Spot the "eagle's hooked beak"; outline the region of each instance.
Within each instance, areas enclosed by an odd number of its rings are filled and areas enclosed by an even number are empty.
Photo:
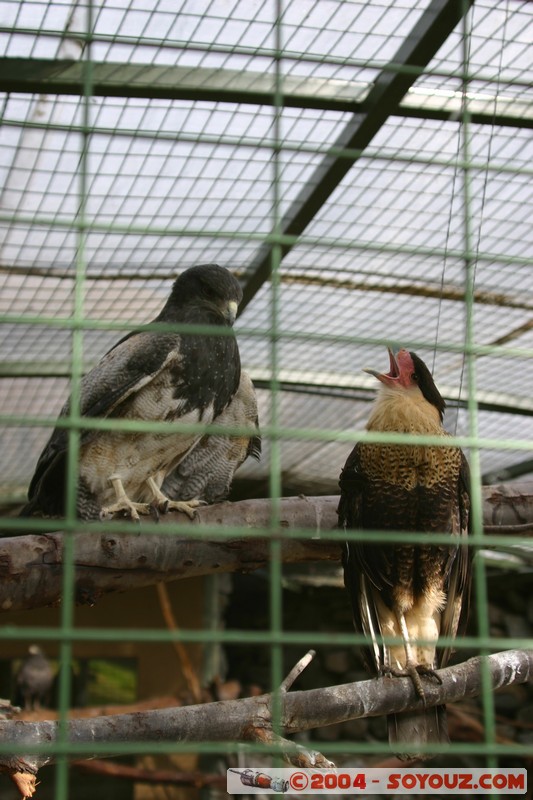
[[[233,326],[237,315],[238,305],[237,301],[229,301],[226,310],[225,314],[226,318],[231,326]]]

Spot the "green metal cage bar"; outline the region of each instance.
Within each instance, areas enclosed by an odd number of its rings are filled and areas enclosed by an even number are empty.
[[[466,98],[468,90],[468,78],[466,78],[463,87],[464,106],[462,112],[462,153],[465,166],[463,172],[464,214],[464,231],[465,251],[470,254],[472,246],[472,236],[470,215],[471,201],[470,173],[468,164],[469,158],[470,115]],[[474,445],[470,450],[471,498],[472,531],[475,538],[483,538],[480,455],[478,446]],[[487,614],[488,602],[485,565],[482,559],[478,558],[474,568],[474,591],[477,602],[477,623],[480,635],[486,638],[489,634],[489,630]],[[475,339],[474,318],[473,314],[475,277],[475,260],[468,257],[465,261],[465,307],[466,311],[465,342],[470,345]],[[482,694],[486,739],[487,743],[493,745],[496,739],[494,705],[487,664],[484,660],[481,668]],[[470,353],[465,356],[468,380],[468,409],[469,433],[475,439],[478,435],[478,410],[475,396],[477,383],[475,357]],[[470,22],[464,4],[463,27],[463,61],[466,75],[469,62]],[[497,761],[493,758],[489,758],[489,767],[496,767]],[[488,656],[488,649],[480,648],[480,654]]]
[[[86,10],[87,20],[87,38],[85,45],[86,58],[82,62],[83,108],[83,119],[79,168],[79,198],[77,238],[77,254],[75,270],[73,321],[83,324],[86,268],[85,243],[85,229],[87,222],[87,179],[91,129],[90,99],[92,95],[93,73],[90,34],[92,30],[93,9],[92,0],[88,1]],[[60,659],[59,684],[59,720],[58,741],[59,747],[68,745],[68,713],[70,706],[72,676],[70,667],[73,655],[72,642],[68,634],[74,627],[74,589],[75,585],[74,544],[72,536],[66,530],[63,557],[63,576],[61,614],[61,628],[67,635],[61,640],[59,653]],[[71,331],[72,347],[70,406],[67,418],[69,422],[68,458],[66,467],[66,487],[65,520],[67,525],[74,525],[76,518],[76,499],[79,474],[78,467],[80,444],[80,431],[71,422],[80,415],[81,403],[81,380],[83,372],[83,327],[77,327]],[[60,800],[67,800],[69,793],[69,759],[62,753],[57,759],[56,782],[56,797]]]

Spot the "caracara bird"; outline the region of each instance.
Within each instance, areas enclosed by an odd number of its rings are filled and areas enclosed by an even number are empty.
[[[220,502],[226,499],[230,491],[234,474],[249,455],[259,461],[261,453],[261,439],[259,431],[257,399],[252,381],[247,372],[241,371],[241,377],[238,389],[228,406],[216,419],[217,426],[227,429],[227,433],[205,434],[197,445],[192,451],[165,480],[162,487],[163,492],[170,498],[186,501],[193,498],[208,504]]]
[[[81,381],[81,413],[84,417],[204,424],[215,422],[228,406],[238,389],[241,371],[238,347],[233,333],[161,332],[147,330],[132,332],[119,341]],[[200,500],[191,497],[185,502],[170,499],[160,490],[165,477],[174,470],[202,439],[203,431],[162,433],[92,430],[81,430],[76,514],[82,519],[109,518],[118,513],[138,520],[140,514],[176,509],[192,516]],[[227,269],[212,264],[193,267],[183,272],[175,281],[169,298],[154,322],[186,325],[232,327],[242,295],[240,284]],[[62,516],[65,511],[65,483],[68,442],[68,430],[57,427],[39,458],[28,492],[28,502],[21,515]],[[63,418],[69,414],[69,402],[60,413]]]
[[[437,677],[433,671],[446,665],[450,655],[450,647],[438,648],[438,637],[455,637],[465,626],[470,586],[470,557],[466,542],[469,528],[469,476],[467,463],[461,449],[454,447],[395,444],[374,444],[358,442],[349,456],[340,477],[339,525],[345,529],[414,531],[452,534],[456,542],[451,545],[369,543],[355,540],[346,543],[343,560],[345,583],[351,597],[355,629],[370,639],[362,654],[366,668],[375,675],[410,676],[420,698],[425,701],[421,675]],[[442,423],[445,404],[426,365],[416,354],[403,349],[395,356],[389,348],[390,368],[388,375],[366,369],[381,382],[367,427],[369,431],[396,432],[447,437]],[[445,706],[439,706],[388,716],[389,740],[396,754],[403,759],[432,757],[419,751],[419,745],[448,743]],[[388,645],[385,637],[401,639],[404,644]]]

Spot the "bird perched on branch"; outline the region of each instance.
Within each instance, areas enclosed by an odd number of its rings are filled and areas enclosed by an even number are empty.
[[[425,703],[421,674],[436,677],[434,670],[447,664],[451,648],[438,646],[439,637],[453,638],[465,626],[470,586],[470,558],[466,542],[469,528],[469,472],[464,454],[458,447],[414,444],[379,444],[358,442],[349,456],[340,477],[339,525],[345,529],[410,531],[453,534],[451,545],[379,543],[379,533],[362,540],[353,539],[346,543],[343,560],[345,584],[350,594],[356,631],[369,637],[369,644],[363,650],[363,659],[370,673],[410,677],[420,698]],[[390,370],[386,375],[367,369],[381,383],[367,426],[368,431],[420,434],[447,437],[442,423],[445,404],[426,365],[415,353],[402,350],[395,356],[389,348]],[[419,752],[420,745],[448,743],[445,706],[394,714],[388,718],[389,742],[402,759],[430,757]],[[403,640],[401,644],[387,644],[387,636]]]
[[[81,413],[83,417],[206,424],[216,421],[229,405],[239,386],[241,372],[239,352],[234,333],[208,333],[160,332],[147,330],[131,332],[119,341],[81,381]],[[93,430],[81,430],[80,439],[77,515],[82,519],[108,518],[120,512],[134,519],[154,508],[163,512],[174,508],[192,517],[199,499],[171,500],[160,491],[164,480],[202,439],[202,432],[166,432],[160,433]],[[242,294],[241,286],[227,269],[212,264],[193,267],[185,271],[176,279],[166,304],[153,322],[200,326],[232,326]],[[68,439],[67,429],[58,427],[53,432],[40,457],[29,488],[28,500],[22,515],[62,516],[65,511],[65,486]],[[69,415],[68,401],[59,416]]]
[[[25,710],[37,710],[47,704],[54,677],[50,663],[41,648],[34,644],[29,647],[28,654],[21,664],[16,677],[17,691],[21,697]]]
[[[185,501],[194,498],[209,504],[221,502],[228,496],[235,471],[239,468],[248,456],[259,460],[261,453],[261,441],[258,424],[258,414],[257,401],[253,384],[248,373],[242,371],[238,390],[228,406],[216,419],[216,424],[228,430],[226,434],[205,434],[198,444],[165,479],[162,490],[168,497]],[[232,432],[241,429],[239,433]]]

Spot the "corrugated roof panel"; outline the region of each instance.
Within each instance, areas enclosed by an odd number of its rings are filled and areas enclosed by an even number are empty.
[[[309,224],[281,266],[279,363],[283,380],[293,390],[281,392],[283,425],[345,430],[364,426],[373,384],[361,367],[387,365],[382,342],[416,347],[434,368],[437,381],[454,398],[468,396],[462,354],[453,350],[464,345],[465,236],[463,134],[467,131],[470,247],[475,270],[474,334],[478,344],[526,349],[522,358],[483,355],[477,365],[481,436],[532,439],[529,390],[532,380],[530,260],[533,254],[531,172],[533,149],[529,127],[532,112],[531,4],[479,0],[468,18],[470,82],[462,86],[463,26],[459,24],[408,93],[398,115],[391,116]],[[77,229],[82,186],[87,194],[83,257],[87,264],[85,314],[92,320],[123,322],[126,328],[154,318],[166,298],[174,274],[193,263],[215,261],[244,274],[275,225],[274,213],[285,215],[352,117],[347,108],[281,108],[240,100],[94,96],[86,106],[83,98],[63,94],[29,95],[17,92],[1,96],[0,150],[0,312],[10,319],[0,334],[0,353],[5,366],[1,392],[5,413],[55,415],[66,397],[71,341],[69,330],[34,324],[23,317],[70,317],[73,309],[75,265],[81,243]],[[177,3],[159,0],[148,9],[140,0],[95,1],[93,59],[110,64],[116,81],[131,64],[146,79],[153,67],[182,67],[201,90],[216,75],[221,87],[259,87],[262,77],[279,75],[286,91],[313,98],[364,101],[381,68],[390,61],[429,4],[424,0],[379,3],[292,0],[283,4],[280,61],[276,61],[275,3],[211,0]],[[65,1],[1,0],[0,56],[80,60],[86,19],[85,8]],[[347,448],[336,443],[283,442],[282,468],[290,486],[331,486]],[[268,281],[257,293],[237,324],[244,363],[264,386],[271,364],[271,296]],[[11,489],[28,479],[46,430],[7,428],[2,432],[2,476],[12,464]],[[86,365],[91,365],[121,334],[104,330],[84,333]],[[483,470],[518,461],[521,453],[493,450],[482,452]],[[79,174],[85,109],[90,117],[85,184]],[[264,478],[269,469],[268,443],[262,463],[245,465],[241,474]],[[468,109],[486,119],[460,126],[462,100]],[[268,418],[269,391],[260,389],[261,412]],[[40,364],[44,377],[11,377],[18,369],[37,374]],[[459,412],[457,431],[467,432],[465,413]],[[426,110],[428,119],[404,116]],[[279,184],[274,194],[275,154]]]

